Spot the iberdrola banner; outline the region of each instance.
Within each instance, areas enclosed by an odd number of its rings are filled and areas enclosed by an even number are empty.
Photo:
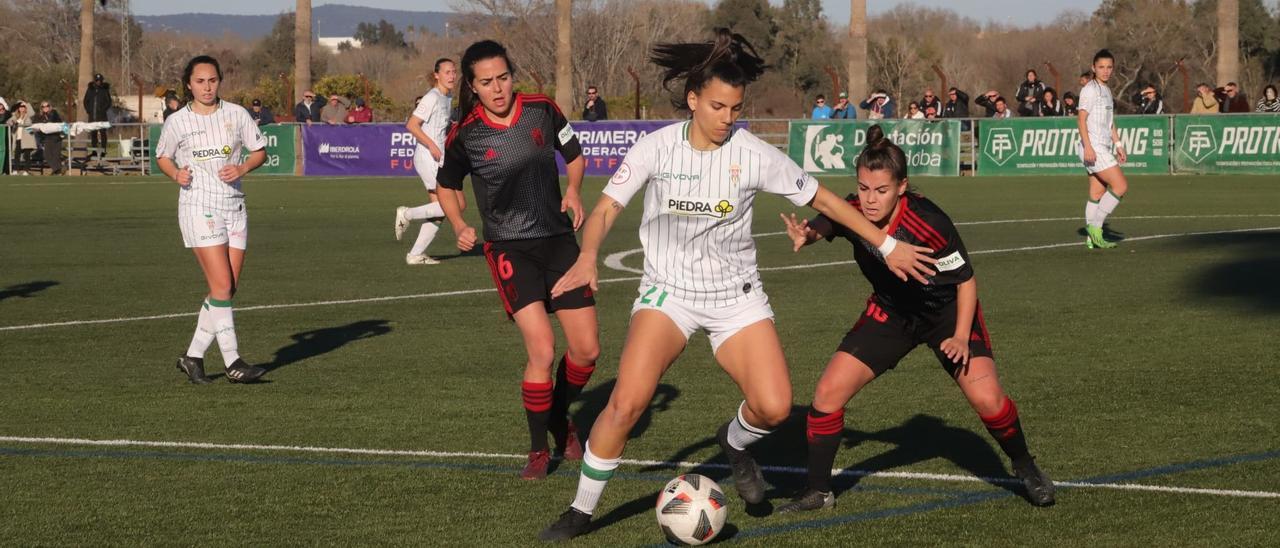
[[[907,157],[910,176],[958,176],[960,172],[960,123],[956,120],[928,120],[798,120],[790,122],[788,155],[810,174],[852,176],[858,155],[866,142],[866,130],[873,125],[880,125],[887,138],[902,148]]]

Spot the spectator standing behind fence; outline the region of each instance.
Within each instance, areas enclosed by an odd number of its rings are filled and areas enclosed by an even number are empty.
[[[176,95],[171,92],[165,94],[165,107],[162,114],[162,121],[168,119],[173,114],[182,108],[183,104],[181,100]]]
[[[321,121],[321,114],[322,106],[315,102],[315,95],[313,91],[308,90],[304,92],[302,101],[297,104],[294,108],[294,118],[297,123],[305,123],[309,125],[312,123]]]
[[[259,127],[266,125],[275,123],[274,115],[268,108],[264,107],[259,99],[252,99],[251,108],[249,112],[250,116]]]
[[[49,166],[55,176],[65,173],[62,151],[63,139],[63,133],[59,132],[49,133],[38,132],[36,138],[45,165]],[[54,109],[48,101],[41,101],[40,113],[36,114],[32,120],[33,124],[52,123],[60,124],[64,122],[59,113]]]
[[[108,110],[112,105],[112,101],[109,83],[105,82],[104,76],[100,73],[94,75],[93,79],[88,85],[82,103],[90,122],[104,122],[108,120]],[[89,151],[90,158],[96,153],[100,157],[105,156],[105,150],[107,143],[107,131],[103,129],[90,132],[91,138],[91,147]]]
[[[1062,100],[1063,115],[1068,116],[1078,116],[1078,99],[1075,93],[1068,91],[1063,95]]]
[[[907,112],[904,116],[904,119],[925,119],[925,114],[921,110],[918,102],[913,101],[909,103]]]
[[[1016,99],[1020,111],[1029,104],[1037,103],[1041,98],[1046,87],[1044,83],[1038,79],[1038,73],[1033,69],[1028,69],[1026,73],[1026,80],[1020,84],[1016,95]]]
[[[372,110],[367,107],[363,98],[357,98],[354,103],[355,107],[349,111],[345,121],[349,124],[373,123],[373,119]]]
[[[923,97],[919,104],[920,111],[927,114],[929,108],[934,108],[935,113],[942,112],[942,104],[932,88],[926,88],[924,92]]]
[[[348,112],[348,107],[349,103],[344,98],[335,94],[329,96],[328,103],[321,109],[320,116],[321,121],[330,125],[341,125],[345,123]]]
[[[607,106],[604,100],[599,97],[598,87],[589,85],[586,91],[587,98],[583,110],[582,116],[585,121],[591,122],[608,120]]]
[[[1020,116],[1041,117],[1063,116],[1064,112],[1063,102],[1057,98],[1056,91],[1050,87],[1045,87],[1038,101],[1023,104],[1019,109],[1018,113]]]
[[[1145,85],[1141,91],[1133,96],[1131,100],[1137,107],[1135,114],[1146,115],[1155,115],[1164,113],[1164,104],[1162,98],[1153,85]]]
[[[811,115],[811,119],[831,119],[833,111],[830,106],[826,104],[826,97],[822,94],[816,95],[814,106]]]
[[[832,110],[832,119],[856,119],[856,110],[853,105],[848,102],[848,93],[843,91],[838,94],[838,99]]]
[[[1214,91],[1219,103],[1219,110],[1223,113],[1244,113],[1253,112],[1244,93],[1240,91],[1238,85],[1234,82],[1230,82],[1225,86]]]
[[[1262,97],[1257,104],[1255,111],[1261,113],[1280,113],[1280,99],[1277,98],[1277,88],[1273,85],[1267,85],[1262,93]]]
[[[1080,74],[1078,80],[1078,84],[1081,89],[1091,81],[1093,77],[1092,71],[1085,71]]]
[[[1191,114],[1211,114],[1219,112],[1219,104],[1212,87],[1205,83],[1201,83],[1197,85],[1198,94],[1193,102],[1191,110]]]
[[[0,124],[6,123],[12,117],[12,113],[10,105],[5,101],[3,97],[0,97]],[[15,109],[17,107],[12,107]]]
[[[969,117],[969,98],[968,94],[952,86],[948,91],[948,100],[940,112],[940,116],[944,118],[965,118]]]
[[[24,102],[17,102],[11,116],[6,122],[10,129],[9,133],[12,137],[13,149],[10,155],[14,159],[13,166],[23,169],[22,174],[27,175],[27,168],[32,153],[36,147],[36,139],[34,135],[25,129],[33,124],[33,114],[29,106]]]
[[[1011,112],[1008,108],[1006,99],[994,90],[990,90],[976,99],[975,103],[985,109],[985,116],[991,118],[1007,118],[1012,116]],[[1002,103],[1005,104],[1003,108],[997,106]]]
[[[894,106],[891,99],[885,90],[879,89],[869,96],[867,99],[860,103],[859,107],[867,111],[869,119],[890,119],[894,118]]]

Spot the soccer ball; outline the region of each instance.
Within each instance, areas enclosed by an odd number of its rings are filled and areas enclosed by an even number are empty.
[[[676,544],[699,545],[709,542],[721,532],[727,517],[727,498],[718,484],[705,476],[694,474],[685,474],[672,479],[664,488],[659,495],[655,509],[658,524],[669,541]]]

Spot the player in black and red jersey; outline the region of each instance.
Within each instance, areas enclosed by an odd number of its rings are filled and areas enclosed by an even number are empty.
[[[1016,406],[1003,390],[997,377],[990,340],[978,301],[976,279],[963,243],[950,218],[930,200],[909,190],[904,152],[886,138],[878,125],[867,131],[866,146],[857,161],[858,192],[846,198],[871,221],[897,240],[934,249],[936,275],[925,285],[913,280],[903,281],[893,275],[871,245],[840,225],[821,215],[810,221],[797,221],[794,216],[782,216],[795,250],[821,239],[847,238],[853,245],[856,264],[874,288],[865,311],[841,342],[818,383],[807,420],[808,458],[808,489],[790,503],[778,508],[781,513],[834,507],[830,475],[843,432],[843,408],[859,390],[895,365],[915,347],[923,343],[932,349],[1012,463],[1014,471],[1026,487],[1028,500],[1037,507],[1054,504],[1054,484],[1037,466],[1028,449]]]
[[[583,219],[579,193],[586,165],[574,130],[554,103],[545,96],[517,93],[512,89],[515,69],[502,45],[490,40],[473,43],[463,55],[460,106],[464,118],[446,138],[445,162],[438,175],[440,203],[457,236],[458,248],[468,252],[476,243],[476,231],[464,221],[458,199],[465,178],[469,173],[484,232],[484,253],[505,309],[521,332],[527,356],[521,389],[531,440],[529,459],[520,477],[532,480],[545,478],[551,453],[547,437],[549,431],[566,460],[581,459],[582,447],[568,416],[568,407],[589,380],[599,352],[597,319],[591,289],[586,287],[552,298],[549,290],[577,260],[579,249],[574,233]],[[559,361],[553,384],[552,365],[556,358],[555,337],[548,313],[557,314],[569,347]],[[555,156],[557,150],[566,161],[569,187],[562,195]]]

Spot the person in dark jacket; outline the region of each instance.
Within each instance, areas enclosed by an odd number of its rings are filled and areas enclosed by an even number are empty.
[[[308,90],[303,93],[303,100],[296,105],[294,109],[294,117],[296,122],[309,124],[321,121],[321,111],[324,105],[315,103],[315,95],[313,91]]]
[[[103,75],[99,72],[88,85],[82,103],[90,122],[103,122],[108,120],[108,111],[112,105],[112,100],[109,83],[106,83]],[[89,153],[90,157],[96,154],[100,157],[105,156],[105,150],[107,142],[107,130],[90,131],[91,137],[91,147]]]
[[[1020,116],[1033,117],[1045,117],[1062,116],[1064,112],[1062,101],[1057,98],[1056,91],[1050,87],[1046,87],[1038,101],[1026,103],[1019,107],[1018,112]]]
[[[36,132],[37,142],[45,164],[51,168],[52,174],[57,175],[65,173],[62,154],[63,136],[61,132],[50,133]],[[41,101],[40,110],[32,119],[32,124],[55,123],[63,123],[64,121],[58,112],[54,110],[48,101]]]
[[[1245,113],[1252,112],[1252,108],[1249,103],[1244,93],[1240,91],[1238,85],[1234,82],[1229,82],[1225,87],[1214,90],[1215,95],[1219,103],[1219,110],[1223,113]]]
[[[252,99],[251,108],[249,112],[250,116],[255,122],[259,126],[275,123],[274,115],[269,109],[263,106],[261,100],[257,99]]]
[[[936,96],[932,88],[926,88],[924,92],[923,97],[919,102],[920,110],[922,113],[926,113],[929,108],[933,108],[935,113],[942,112],[942,104],[939,97]]]
[[[1038,102],[1042,96],[1046,87],[1043,81],[1038,80],[1038,75],[1034,69],[1028,69],[1026,73],[1026,80],[1020,84],[1016,96],[1016,100],[1019,105],[1019,111],[1028,104]]]
[[[183,102],[174,94],[166,94],[165,103],[165,108],[162,116],[162,120],[166,120],[173,114],[180,110],[183,106]]]
[[[1073,92],[1069,91],[1064,94],[1062,99],[1063,107],[1063,115],[1068,116],[1078,116],[1078,96]]]
[[[1137,106],[1136,114],[1152,115],[1164,113],[1164,104],[1162,98],[1153,85],[1147,85],[1137,94],[1132,98],[1132,102]]]
[[[984,117],[994,117],[997,112],[995,101],[1001,97],[999,92],[995,90],[988,90],[987,92],[979,96],[975,100],[975,104],[984,108],[985,110]]]
[[[583,109],[582,116],[585,121],[602,121],[608,119],[607,105],[603,99],[599,97],[597,86],[589,86],[586,91],[587,99]]]
[[[948,91],[948,100],[941,111],[941,117],[946,118],[965,118],[970,116],[969,109],[969,95],[955,87],[951,87]]]

